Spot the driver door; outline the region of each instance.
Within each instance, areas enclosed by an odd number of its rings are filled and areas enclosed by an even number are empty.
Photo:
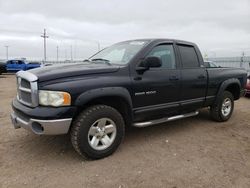
[[[135,114],[144,116],[156,114],[160,114],[165,116],[169,114],[175,114],[179,109],[180,87],[180,71],[177,65],[177,61],[173,44],[161,44],[153,47],[149,54],[147,54],[145,58],[148,57],[155,56],[160,58],[162,62],[162,66],[155,68],[151,68],[140,75],[136,71],[132,78],[134,93],[133,99],[134,109]]]

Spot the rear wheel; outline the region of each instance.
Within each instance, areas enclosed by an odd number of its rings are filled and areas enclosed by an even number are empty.
[[[211,117],[216,121],[217,121],[221,122],[226,121],[231,117],[234,107],[234,98],[232,94],[233,93],[227,92],[229,91],[224,91],[222,95],[219,99],[216,105],[211,106],[210,111]]]
[[[125,126],[124,121],[120,113],[115,109],[109,106],[103,105],[96,105],[90,107],[85,110],[77,117],[72,126],[71,131],[71,141],[73,146],[78,153],[83,156],[89,158],[96,159],[103,158],[111,154],[117,149],[121,142],[124,136],[124,130]]]

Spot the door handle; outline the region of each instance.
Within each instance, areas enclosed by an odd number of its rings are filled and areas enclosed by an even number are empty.
[[[142,77],[141,77],[137,76],[139,77],[134,77],[135,82],[136,81],[138,81],[142,80]]]
[[[171,81],[176,81],[180,79],[176,76],[170,76],[169,79]]]
[[[203,75],[200,75],[199,74],[198,79],[204,79],[207,78]]]

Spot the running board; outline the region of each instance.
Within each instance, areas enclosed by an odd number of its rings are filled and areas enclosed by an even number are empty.
[[[193,112],[185,114],[173,116],[171,117],[167,117],[159,119],[143,122],[137,122],[133,124],[133,126],[138,127],[145,127],[157,124],[161,124],[162,123],[176,120],[185,118],[195,116],[199,114],[199,113],[200,112],[197,111]]]

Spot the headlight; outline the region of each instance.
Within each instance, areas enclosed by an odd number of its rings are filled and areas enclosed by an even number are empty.
[[[69,106],[71,103],[71,98],[70,94],[66,92],[56,91],[52,91],[40,90],[39,93],[39,104],[45,106],[56,106],[54,107],[63,106]]]

